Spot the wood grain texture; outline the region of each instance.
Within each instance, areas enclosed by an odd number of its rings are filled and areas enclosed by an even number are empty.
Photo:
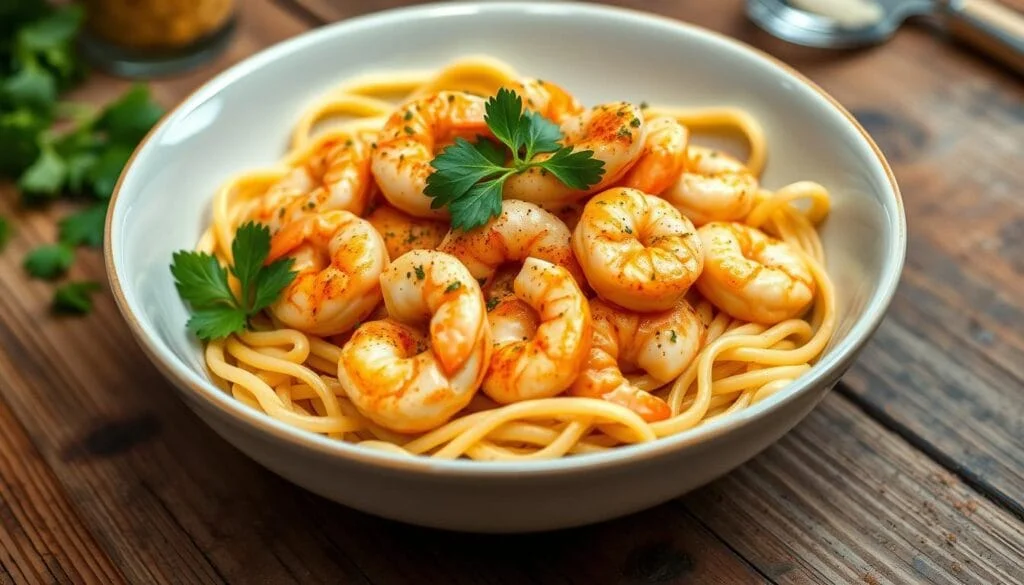
[[[1024,148],[1024,85],[1012,72],[924,27],[906,26],[885,46],[861,51],[831,52],[797,47],[772,38],[744,18],[741,1],[618,0],[608,3],[645,10],[705,26],[749,43],[793,65],[839,99],[874,136],[892,164],[903,193],[910,230],[909,253],[904,278],[886,322],[839,388],[902,435],[970,478],[973,483],[1024,518],[1024,399],[1024,214],[1024,167],[1019,160]],[[327,22],[409,2],[379,0],[357,3],[340,0],[284,0],[298,3],[310,14]]]
[[[682,500],[684,507],[776,583],[952,583],[1005,584],[1024,582],[1024,523],[973,490],[839,396],[833,393],[796,429],[747,465]]]
[[[122,582],[123,578],[93,538],[69,503],[63,488],[34,447],[26,433],[6,405],[0,402],[0,582],[29,583],[77,583],[114,584]],[[0,378],[0,387],[8,383]]]
[[[55,320],[46,313],[51,286],[22,277],[19,261],[29,247],[54,240],[54,220],[64,209],[39,213],[12,208],[13,190],[0,186],[0,212],[13,217],[20,230],[0,263],[0,358],[0,499],[0,582],[114,582],[120,575],[134,583],[762,583],[1014,583],[1024,581],[1024,530],[1014,507],[1022,501],[1021,394],[1024,366],[1024,254],[1023,170],[1012,162],[1021,150],[1021,89],[1003,71],[916,28],[903,32],[885,49],[826,56],[773,41],[741,18],[738,2],[633,1],[622,3],[691,20],[751,42],[793,63],[846,103],[874,134],[896,167],[911,220],[911,248],[906,275],[890,317],[840,389],[779,444],[727,477],[683,499],[634,516],[588,528],[522,537],[466,536],[410,527],[362,515],[292,487],[243,457],[191,414],[136,347],[108,295],[99,299],[96,312],[83,320]],[[228,54],[206,69],[153,84],[161,100],[171,105],[218,70],[264,46],[321,22],[409,1],[246,0],[240,33]],[[103,102],[125,87],[124,82],[97,76],[74,97]],[[72,276],[103,280],[101,258],[85,251]],[[29,463],[11,467],[4,457],[7,446]],[[110,559],[96,554],[77,517]],[[963,474],[968,486],[945,469]]]

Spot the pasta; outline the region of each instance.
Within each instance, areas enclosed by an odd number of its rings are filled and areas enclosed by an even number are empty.
[[[662,329],[672,340],[657,342],[681,347],[672,356],[683,355],[686,343],[693,355],[670,380],[641,368],[625,372],[621,384],[665,407],[664,415],[649,415],[626,404],[574,391],[500,403],[491,398],[499,394],[478,391],[482,369],[455,412],[423,428],[399,428],[372,411],[378,403],[362,400],[351,388],[357,377],[339,367],[377,321],[390,315],[379,302],[370,316],[355,318],[343,333],[315,335],[282,323],[283,313],[271,311],[254,320],[251,331],[207,342],[204,359],[216,380],[240,402],[299,429],[390,453],[446,459],[507,460],[546,459],[594,453],[675,435],[756,404],[783,389],[810,369],[832,336],[836,319],[834,289],[824,269],[824,252],[815,228],[829,213],[829,194],[823,186],[805,180],[768,191],[756,182],[766,162],[765,138],[757,120],[742,110],[725,107],[691,109],[640,105],[643,119],[670,118],[688,134],[736,130],[749,142],[748,160],[723,170],[716,167],[705,176],[755,185],[737,218],[702,225],[697,230],[704,238],[703,273],[678,302],[700,326],[698,335],[684,338],[683,329]],[[342,84],[301,114],[280,165],[235,176],[220,188],[213,198],[213,220],[197,246],[226,263],[232,260],[231,244],[237,226],[259,214],[272,192],[326,142],[378,135],[399,104],[449,91],[489,97],[520,79],[509,65],[487,57],[463,58],[438,71],[363,76]],[[779,245],[805,273],[806,301],[784,318],[738,318],[736,314],[762,315],[770,303],[723,309],[732,302],[711,274],[729,262],[715,262],[719,246],[744,245],[747,231],[771,246]],[[419,229],[402,242],[391,233],[383,239],[393,268],[415,257],[417,247],[458,250],[458,234],[441,239],[442,228]],[[554,211],[573,232],[573,246],[585,228],[574,223],[598,221],[587,198]],[[474,287],[473,278],[497,287],[499,269],[465,264],[471,276],[463,287],[456,269],[449,289]],[[591,248],[576,248],[587,277],[569,257],[566,264],[583,291],[601,265],[581,261]],[[303,216],[279,193],[268,221],[286,222]],[[619,318],[616,305],[599,302],[587,291],[594,321]],[[665,201],[682,208],[669,188],[663,196],[633,195],[636,205],[664,206]],[[698,159],[693,145],[678,168],[694,169],[733,159]],[[624,197],[622,184],[612,183],[599,197]],[[631,317],[642,331],[648,316],[639,311]],[[590,341],[588,321],[586,345],[592,360],[599,343]],[[366,201],[381,197],[371,183]],[[355,202],[365,217],[372,203]],[[415,337],[417,332],[393,325],[395,331]],[[724,231],[721,241],[710,235],[715,226]],[[675,218],[679,213],[671,205],[662,211]],[[423,347],[417,350],[440,353],[448,349]],[[489,332],[475,343],[490,344]],[[690,239],[679,246],[700,246]],[[618,347],[606,350],[613,359]],[[442,216],[425,222],[446,222]]]

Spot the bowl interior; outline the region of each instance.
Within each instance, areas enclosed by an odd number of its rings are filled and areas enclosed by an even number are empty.
[[[150,135],[125,173],[111,215],[108,243],[111,278],[123,293],[122,306],[147,349],[180,384],[195,387],[215,401],[220,391],[209,382],[198,343],[185,331],[187,313],[174,288],[168,268],[173,251],[192,248],[210,219],[210,202],[217,187],[235,173],[275,163],[285,150],[289,133],[301,110],[337,83],[353,75],[377,71],[435,68],[458,56],[483,52],[506,60],[524,74],[558,82],[589,105],[614,100],[699,106],[726,105],[747,109],[762,122],[770,149],[763,184],[772,189],[800,179],[823,183],[833,193],[833,211],[821,231],[827,255],[827,268],[838,290],[839,327],[828,352],[815,369],[820,375],[848,358],[876,325],[895,286],[904,253],[903,216],[891,177],[869,139],[828,98],[771,61],[728,39],[668,20],[615,9],[567,4],[516,5],[487,3],[429,6],[370,16],[317,30],[266,51],[225,72],[191,96]],[[783,392],[742,416],[753,416],[785,397]],[[227,408],[236,408],[240,416],[261,416],[226,398]],[[815,381],[813,373],[786,392],[799,392]]]

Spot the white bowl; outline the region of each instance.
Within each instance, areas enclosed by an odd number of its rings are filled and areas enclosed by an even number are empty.
[[[417,7],[374,14],[315,30],[263,51],[212,79],[169,114],[140,146],[122,176],[110,208],[105,249],[108,273],[119,307],[145,352],[179,391],[189,406],[225,439],[274,472],[318,494],[366,512],[421,525],[480,532],[513,532],[571,527],[627,514],[672,499],[729,471],[770,445],[802,419],[837,381],[880,322],[897,285],[906,248],[905,215],[893,176],[880,152],[856,121],[823,91],[778,61],[728,38],[681,22],[621,9],[577,4],[460,3]],[[177,294],[168,268],[173,250],[192,248],[209,219],[213,190],[233,173],[273,163],[281,156],[298,111],[342,79],[371,70],[438,67],[457,56],[484,52],[507,60],[525,74],[558,81],[589,104],[617,99],[686,105],[736,105],[747,109],[764,124],[770,157],[763,181],[769,188],[805,178],[825,184],[834,196],[833,211],[822,230],[829,271],[838,291],[839,326],[830,348],[813,369],[784,391],[733,416],[656,442],[594,455],[539,462],[487,463],[407,458],[364,449],[291,428],[241,404],[212,384],[203,362],[200,345],[186,331],[187,310]]]

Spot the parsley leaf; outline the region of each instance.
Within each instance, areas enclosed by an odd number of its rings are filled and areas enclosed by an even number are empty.
[[[32,164],[39,154],[39,148],[36,137],[49,126],[49,119],[38,115],[25,107],[8,112],[0,111],[0,150],[3,154],[0,158],[0,175],[16,177]]]
[[[525,114],[530,120],[527,126],[527,138],[526,143],[527,147],[526,160],[531,160],[535,154],[557,151],[561,146],[559,142],[562,138],[559,127],[536,112],[530,111]]]
[[[519,151],[523,147],[524,134],[529,120],[523,120],[522,114],[523,102],[516,92],[503,88],[498,90],[497,95],[485,103],[485,121],[493,134],[496,138],[510,148],[514,156],[518,161]]]
[[[478,145],[473,144],[462,138],[457,138],[455,144],[447,148],[431,162],[436,172],[428,176],[424,193],[434,198],[430,207],[436,209],[449,204],[464,196],[475,183],[509,171],[505,168],[492,162],[489,156],[494,156],[493,151],[488,151],[486,146],[482,152]]]
[[[258,313],[277,300],[284,288],[290,284],[297,274],[291,270],[293,263],[291,258],[282,259],[265,266],[270,250],[270,232],[266,226],[250,222],[238,228],[232,243],[234,265],[229,268],[223,267],[215,257],[209,254],[191,251],[179,251],[172,255],[171,271],[179,294],[191,307],[193,313],[186,326],[202,340],[221,338],[244,330],[248,325],[249,318]],[[241,298],[235,295],[228,281],[229,271],[239,280]]]
[[[501,177],[473,185],[464,196],[451,202],[449,208],[451,215],[451,224],[453,228],[467,231],[485,223],[492,217],[500,216],[502,199],[501,194],[505,177]]]
[[[288,286],[295,277],[296,273],[291,270],[294,260],[290,258],[284,258],[276,261],[265,267],[261,273],[251,311],[255,313],[264,309],[277,300],[284,288]]]
[[[603,161],[593,158],[591,151],[575,151],[570,147],[562,147],[549,158],[536,164],[554,175],[562,182],[573,189],[585,189],[599,181],[604,172]]]
[[[206,340],[226,337],[231,334],[239,332],[245,329],[247,320],[246,312],[236,307],[229,308],[195,310],[187,322],[186,327],[201,339]]]
[[[107,199],[111,197],[122,170],[132,153],[133,148],[120,145],[114,145],[106,149],[94,160],[86,173],[86,178],[92,185],[93,193],[100,198]]]
[[[245,308],[251,306],[256,290],[255,285],[263,264],[270,251],[270,234],[268,229],[253,222],[249,222],[237,228],[232,245],[232,255],[234,259],[234,265],[231,270],[232,274],[239,280],[243,295],[242,304]]]
[[[234,307],[238,304],[229,286],[227,271],[214,256],[204,253],[180,251],[173,254],[173,261],[171,269],[179,295],[190,304],[198,308],[208,308],[221,306]]]
[[[502,188],[509,177],[532,168],[539,168],[550,173],[568,187],[582,190],[598,183],[604,172],[604,162],[595,158],[590,150],[577,151],[560,143],[563,137],[557,125],[533,111],[524,112],[522,99],[515,92],[502,88],[485,105],[485,120],[492,134],[506,149],[483,137],[478,137],[474,144],[460,137],[432,160],[433,172],[428,176],[424,193],[432,198],[431,208],[448,207],[453,228],[467,230],[480,226],[501,213]],[[554,153],[538,160],[533,157],[544,153]]]
[[[61,285],[56,289],[52,303],[52,310],[58,313],[83,315],[90,312],[93,306],[92,295],[103,288],[99,283],[91,281],[72,281]]]
[[[33,277],[50,280],[59,277],[67,271],[73,262],[74,254],[72,247],[62,244],[39,246],[30,252],[23,261],[23,267]]]
[[[102,246],[107,208],[106,203],[98,203],[68,216],[59,221],[59,242],[72,246],[84,245],[94,247]]]
[[[53,148],[47,145],[42,148],[39,158],[23,173],[18,182],[18,186],[24,194],[30,197],[55,197],[63,187],[67,176],[67,166],[63,159],[57,154]]]
[[[55,78],[34,63],[24,67],[12,76],[4,80],[0,88],[4,98],[17,106],[24,106],[34,110],[46,112],[56,100],[57,90]]]
[[[105,132],[112,142],[126,144],[133,146],[140,141],[163,114],[163,109],[153,101],[146,86],[136,84],[118,100],[108,106],[102,113],[96,123],[96,129]]]

